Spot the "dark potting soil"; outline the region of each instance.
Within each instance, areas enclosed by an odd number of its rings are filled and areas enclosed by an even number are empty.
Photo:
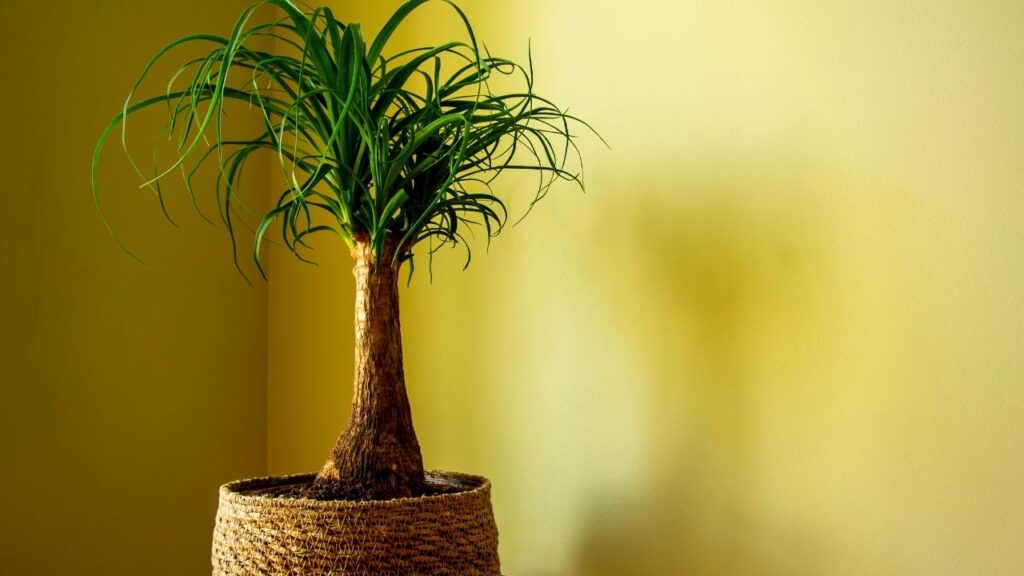
[[[240,492],[246,495],[285,499],[319,499],[314,497],[312,491],[313,475],[294,478],[293,482],[284,483],[273,486],[256,487]],[[413,497],[425,497],[449,494],[454,494],[478,488],[478,485],[461,481],[455,477],[429,475],[420,492]]]

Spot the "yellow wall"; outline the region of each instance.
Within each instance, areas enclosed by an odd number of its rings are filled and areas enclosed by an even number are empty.
[[[90,199],[88,175],[93,144],[151,54],[166,41],[200,29],[225,31],[246,1],[183,0],[173,4],[120,1],[2,2],[0,12],[4,87],[0,93],[4,138],[0,140],[4,202],[0,239],[0,302],[0,390],[0,573],[13,576],[101,575],[106,576],[183,576],[209,573],[209,545],[219,483],[265,471],[265,287],[249,288],[230,266],[230,252],[222,230],[201,223],[178,193],[171,205],[182,229],[165,224],[152,197],[136,189],[138,182],[114,143],[105,154],[101,179],[112,219],[127,243],[150,263],[141,267],[120,253],[103,228]],[[142,152],[156,130],[156,114],[134,124]],[[163,90],[162,82],[154,82],[149,91]],[[265,184],[257,183],[256,193],[265,194]]]
[[[532,37],[539,89],[597,125],[614,149],[584,139],[589,193],[563,187],[463,273],[458,252],[438,259],[433,284],[421,273],[403,294],[407,372],[427,465],[486,474],[493,479],[505,572],[514,576],[711,576],[1016,575],[1024,573],[1024,357],[1024,193],[1024,7],[1016,2],[703,2],[572,0],[462,1],[491,50],[522,59]],[[112,146],[102,172],[111,216],[125,240],[151,263],[142,269],[118,252],[93,212],[86,179],[93,140],[152,51],[166,40],[197,30],[226,31],[246,1],[0,3],[5,61],[3,171],[6,192],[1,233],[0,448],[3,474],[0,562],[5,574],[205,574],[217,484],[246,475],[313,470],[327,453],[349,410],[351,347],[351,265],[340,242],[321,242],[316,269],[272,253],[270,287],[248,288],[231,267],[224,234],[191,215],[179,194],[171,205],[182,229],[167,225]],[[446,40],[458,22],[438,5],[414,17],[400,43]],[[376,29],[398,2],[337,1],[337,13]],[[513,198],[527,183],[513,176],[502,185]],[[155,128],[153,118],[136,123],[140,137]]]
[[[515,576],[721,575],[725,576],[1014,575],[1024,573],[1024,358],[1021,347],[1024,322],[1024,6],[1017,2],[954,1],[708,2],[577,0],[461,1],[491,50],[525,60],[527,38],[532,38],[540,90],[594,123],[613,146],[611,152],[586,139],[588,195],[563,187],[462,274],[457,253],[438,261],[433,285],[421,274],[403,299],[408,378],[427,465],[484,473],[493,479],[505,571]],[[275,254],[270,292],[268,464],[273,473],[318,467],[346,417],[351,365],[350,264],[340,246],[326,243],[319,268],[301,267]],[[418,16],[403,41],[445,39],[457,22],[438,7]],[[339,13],[376,29],[398,1],[333,3]],[[521,190],[515,177],[504,184],[511,195]]]

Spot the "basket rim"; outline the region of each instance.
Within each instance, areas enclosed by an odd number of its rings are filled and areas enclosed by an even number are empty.
[[[385,500],[320,500],[303,497],[286,497],[247,493],[243,491],[296,484],[312,481],[317,473],[305,473],[277,476],[262,476],[233,481],[222,485],[219,491],[221,501],[239,504],[256,504],[284,508],[293,508],[334,510],[359,508],[380,509],[418,504],[475,498],[480,495],[489,496],[491,484],[487,477],[464,473],[439,470],[425,470],[428,479],[441,480],[452,479],[472,487],[457,492],[427,495],[415,497],[404,497]]]

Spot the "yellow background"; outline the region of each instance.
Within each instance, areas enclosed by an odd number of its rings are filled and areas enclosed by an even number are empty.
[[[572,0],[466,1],[462,4],[492,52],[524,60],[531,39],[539,90],[596,125],[613,149],[584,138],[588,193],[563,186],[463,272],[459,252],[436,259],[432,284],[422,267],[402,300],[407,377],[427,466],[486,474],[494,483],[504,571],[512,576],[709,576],[1020,575],[1024,564],[1024,4],[992,1],[703,2]],[[149,198],[130,196],[134,181],[112,147],[106,165],[111,211],[152,265],[140,269],[119,254],[90,210],[85,179],[91,143],[142,64],[161,42],[193,30],[225,31],[242,2],[92,6],[3,5],[6,53],[17,53],[3,97],[13,138],[3,141],[9,206],[3,230],[4,372],[4,488],[3,558],[24,573],[57,574],[77,566],[108,574],[203,574],[217,482],[242,475],[313,470],[326,455],[347,414],[351,371],[351,265],[340,242],[320,242],[315,269],[273,252],[266,294],[236,279],[219,232],[183,215],[180,231],[163,224]],[[397,42],[407,45],[448,39],[458,21],[437,3],[412,18]],[[338,15],[375,31],[398,2],[331,2]],[[528,180],[512,176],[501,185],[521,211]],[[72,88],[87,93],[76,101],[61,96]]]
[[[116,136],[102,158],[100,182],[110,217],[119,234],[149,265],[143,268],[120,252],[96,215],[88,184],[93,145],[108,121],[119,111],[134,80],[157,48],[177,37],[200,30],[228,30],[247,1],[152,3],[125,0],[36,2],[0,0],[0,48],[4,65],[0,96],[3,217],[0,232],[0,572],[5,576],[178,576],[209,574],[209,548],[219,483],[264,472],[266,459],[266,285],[247,286],[230,264],[230,250],[224,231],[195,218],[180,186],[169,186],[170,206],[181,230],[165,222],[153,196],[136,188],[140,182],[122,156]],[[162,118],[158,112],[132,121],[128,135],[145,167]],[[157,72],[162,80],[173,69],[164,65]],[[149,84],[151,91],[163,90],[162,81]],[[208,189],[214,180],[203,177],[200,187]],[[257,195],[266,195],[266,183],[259,183]]]
[[[458,252],[436,263],[433,283],[422,273],[404,294],[403,315],[409,386],[427,465],[486,473],[493,481],[505,572],[515,576],[750,575],[811,576],[1024,574],[1024,193],[1024,6],[1017,2],[722,2],[529,0],[516,2],[461,2],[491,51],[524,61],[531,39],[539,91],[595,124],[613,148],[585,138],[588,193],[563,186],[463,272]],[[328,449],[346,412],[349,369],[350,263],[328,252],[335,265],[301,269],[277,253],[270,288],[269,466],[272,472],[314,468]],[[411,19],[401,44],[433,42],[456,32],[459,22],[438,3]],[[333,7],[375,31],[397,3],[333,3]],[[527,180],[512,178],[502,188],[511,196],[527,193]],[[311,338],[294,338],[297,323],[316,331]]]

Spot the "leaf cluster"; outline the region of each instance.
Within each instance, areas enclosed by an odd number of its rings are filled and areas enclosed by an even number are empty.
[[[464,23],[466,39],[384,55],[385,48],[400,24],[427,0],[410,0],[402,4],[368,45],[358,24],[344,24],[327,8],[303,9],[290,0],[260,0],[242,12],[229,36],[199,34],[183,37],[162,48],[145,67],[119,114],[113,118],[98,141],[92,161],[92,192],[102,216],[96,182],[100,153],[109,137],[119,129],[122,145],[136,171],[164,206],[161,183],[172,174],[180,176],[198,211],[193,181],[201,166],[215,162],[217,211],[230,236],[237,267],[240,228],[253,235],[253,257],[262,275],[261,248],[273,228],[281,244],[304,261],[308,237],[323,232],[338,234],[348,245],[367,240],[380,255],[387,240],[396,244],[395,259],[411,260],[414,247],[426,242],[430,253],[444,245],[465,245],[468,266],[471,254],[464,232],[475,227],[484,230],[488,240],[501,232],[508,221],[506,206],[491,187],[496,177],[507,170],[530,171],[538,176],[531,207],[560,179],[582,185],[581,172],[568,168],[567,161],[580,159],[571,127],[588,125],[534,92],[532,59],[524,66],[481,49],[466,14],[450,0],[444,0]],[[146,176],[127,150],[127,121],[133,114],[156,106],[165,107],[168,116],[162,132],[174,144],[175,160]],[[272,152],[286,182],[266,212],[253,212],[241,198],[242,177],[257,152]],[[207,46],[205,55],[184,62],[171,76],[164,93],[136,102],[135,94],[156,64],[184,44]],[[260,133],[251,138],[231,139],[225,135],[226,104],[243,103],[258,110],[263,121]],[[254,22],[257,10],[269,4],[284,15],[270,22]],[[491,81],[497,76],[510,77],[519,88],[502,92],[492,91]]]

